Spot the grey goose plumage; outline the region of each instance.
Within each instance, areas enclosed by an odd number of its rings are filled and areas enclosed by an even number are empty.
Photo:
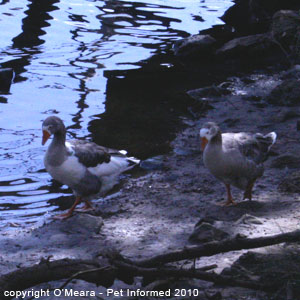
[[[66,129],[62,120],[55,116],[51,116],[44,120],[42,127],[43,131],[43,139],[42,144],[44,145],[50,136],[53,135],[53,139],[47,150],[44,158],[44,162],[47,172],[56,180],[67,185],[72,189],[76,199],[74,204],[67,213],[57,216],[57,218],[65,219],[71,216],[75,208],[80,202],[84,201],[85,203],[83,210],[88,210],[92,208],[89,200],[99,195],[102,195],[113,187],[116,183],[118,175],[123,172],[130,169],[140,162],[139,160],[132,157],[127,157],[123,151],[115,150],[100,146],[92,142],[81,140],[74,140],[66,141]]]
[[[200,130],[200,136],[202,140],[203,158],[204,164],[214,176],[225,184],[227,192],[227,200],[226,205],[235,204],[231,194],[230,187],[232,185],[240,189],[244,190],[244,199],[252,199],[252,189],[256,180],[263,175],[264,169],[263,162],[267,159],[269,151],[275,142],[277,136],[275,132],[271,132],[265,135],[259,133],[253,134],[244,132],[236,133],[222,133],[218,125],[213,122],[206,122]]]

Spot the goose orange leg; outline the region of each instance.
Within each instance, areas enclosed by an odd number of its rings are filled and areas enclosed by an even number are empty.
[[[71,208],[69,209],[67,213],[62,214],[54,216],[53,218],[56,219],[66,219],[72,216],[73,212],[78,204],[81,202],[81,198],[80,197],[76,197],[75,201]]]
[[[227,193],[227,200],[224,204],[224,206],[235,205],[236,205],[236,203],[233,199],[231,193],[230,184],[225,184]]]
[[[76,211],[81,212],[86,212],[90,211],[94,209],[91,204],[87,199],[85,202],[85,205],[81,208],[76,209]]]
[[[250,183],[249,183],[246,188],[245,190],[243,199],[246,200],[244,199],[249,199],[251,202],[252,198],[252,191],[254,184],[254,182]]]

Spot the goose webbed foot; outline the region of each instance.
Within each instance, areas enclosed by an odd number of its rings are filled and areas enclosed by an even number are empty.
[[[70,210],[66,213],[65,213],[53,216],[53,219],[62,220],[66,219],[72,216],[73,211],[70,212]]]
[[[86,212],[93,211],[94,209],[89,201],[85,201],[85,202],[84,206],[75,210],[75,211],[80,212]]]
[[[228,200],[224,203],[222,203],[222,207],[223,206],[238,205],[237,204],[234,200],[233,198],[228,198],[230,199],[226,199]]]
[[[80,197],[76,197],[76,199],[74,203],[70,209],[69,208],[68,212],[58,215],[53,216],[54,219],[58,219],[61,220],[66,219],[72,216],[73,212],[78,204],[81,202],[81,198]]]
[[[225,184],[226,189],[227,193],[227,200],[226,202],[221,204],[222,206],[226,206],[235,205],[237,204],[234,200],[231,194],[230,185],[231,184]]]

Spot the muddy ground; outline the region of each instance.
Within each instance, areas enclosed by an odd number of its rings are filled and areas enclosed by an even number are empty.
[[[298,107],[273,106],[264,101],[272,88],[279,84],[286,72],[267,75],[253,74],[243,78],[230,78],[222,85],[231,93],[227,95],[213,96],[207,95],[204,100],[194,92],[189,93],[194,97],[199,97],[199,102],[211,107],[206,113],[190,119],[184,118],[185,128],[172,143],[173,153],[156,158],[156,165],[151,164],[152,170],[134,172],[122,178],[120,190],[102,200],[95,201],[96,211],[90,214],[77,213],[68,220],[62,221],[48,219],[46,224],[36,229],[20,228],[1,236],[1,250],[0,255],[1,275],[21,267],[32,265],[51,255],[53,260],[66,257],[73,258],[93,258],[106,249],[112,247],[117,249],[126,257],[135,259],[148,257],[190,245],[220,238],[219,235],[205,232],[205,226],[200,228],[198,234],[193,231],[195,226],[201,220],[219,229],[227,236],[234,236],[239,233],[251,238],[292,231],[300,227],[300,193],[283,193],[278,190],[278,186],[283,179],[300,166],[297,157],[300,152],[299,133],[297,129],[297,121],[300,111]],[[265,173],[257,182],[254,189],[254,196],[251,202],[242,200],[242,191],[233,188],[233,195],[238,204],[235,206],[225,207],[219,204],[225,201],[225,188],[204,168],[198,132],[203,123],[211,120],[217,122],[223,131],[243,131],[267,133],[275,130],[279,137],[266,164]],[[191,287],[199,289],[200,293],[199,299],[298,299],[297,287],[298,279],[293,270],[298,271],[300,264],[297,260],[299,248],[297,244],[281,245],[252,250],[250,254],[244,254],[249,251],[236,251],[197,260],[196,267],[216,264],[214,271],[221,273],[234,274],[238,277],[248,276],[253,279],[270,280],[267,274],[285,277],[286,283],[281,290],[269,294],[237,287],[224,287],[197,280],[168,282],[171,288]],[[99,291],[104,293],[96,299],[130,299],[125,297],[106,297],[105,289],[79,280],[74,280],[66,287],[70,289]],[[59,287],[62,282],[52,282],[35,288]],[[182,268],[191,268],[193,261],[179,262]],[[119,281],[115,283],[115,289],[128,288],[126,284]],[[136,290],[142,284],[138,278],[130,289]],[[68,298],[50,296],[39,299],[66,299]],[[288,154],[295,154],[289,161],[283,158]],[[276,261],[277,269],[271,264]],[[191,242],[190,236],[194,232]]]

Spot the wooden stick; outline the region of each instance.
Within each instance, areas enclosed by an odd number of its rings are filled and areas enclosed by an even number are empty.
[[[145,267],[152,267],[161,265],[172,262],[180,261],[180,260],[197,258],[205,256],[212,256],[221,253],[240,250],[258,248],[282,243],[287,242],[296,242],[300,241],[300,230],[290,232],[266,237],[260,237],[251,239],[247,238],[242,238],[238,236],[234,238],[219,242],[211,242],[198,246],[188,247],[176,251],[158,255],[149,259],[142,260],[138,261],[133,261],[132,263],[138,266]]]
[[[150,276],[184,278],[196,278],[225,285],[238,286],[259,290],[269,291],[273,289],[275,291],[281,286],[280,283],[272,283],[267,286],[254,281],[249,281],[237,280],[229,276],[223,276],[212,272],[210,273],[198,270],[189,270],[166,267],[160,267],[166,263],[207,256],[211,256],[220,253],[239,250],[257,248],[287,242],[296,242],[300,240],[300,229],[296,231],[265,237],[251,239],[238,237],[221,242],[212,242],[197,246],[186,248],[176,251],[156,256],[150,259],[133,262],[123,258],[119,255],[114,255],[107,259],[97,260],[83,260],[65,259],[53,261],[44,260],[39,264],[14,271],[5,275],[0,276],[0,299],[11,299],[15,297],[4,296],[4,291],[21,291],[42,283],[56,280],[77,278],[106,287],[111,286],[116,278],[128,283],[136,276]]]

